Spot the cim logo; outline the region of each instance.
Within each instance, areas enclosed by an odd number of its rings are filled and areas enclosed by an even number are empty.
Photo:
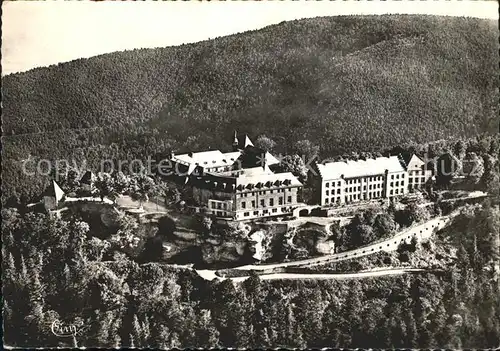
[[[77,335],[81,330],[81,326],[79,326],[75,324],[69,324],[62,322],[58,320],[54,320],[51,325],[51,330],[54,335],[60,337],[68,337],[77,336]]]

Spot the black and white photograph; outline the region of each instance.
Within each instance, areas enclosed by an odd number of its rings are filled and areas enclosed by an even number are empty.
[[[1,86],[2,110],[1,166],[3,349],[286,349],[500,349],[500,234],[499,5],[497,1],[89,1],[6,1],[2,2]]]

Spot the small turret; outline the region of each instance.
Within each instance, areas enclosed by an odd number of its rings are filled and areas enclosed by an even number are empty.
[[[237,131],[234,131],[234,136],[232,145],[233,151],[238,151],[239,149],[239,143],[237,135]]]

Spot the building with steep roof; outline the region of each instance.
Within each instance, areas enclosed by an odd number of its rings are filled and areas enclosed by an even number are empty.
[[[397,156],[372,158],[370,159],[353,161],[333,162],[322,164],[317,164],[313,173],[313,182],[315,189],[315,200],[323,206],[350,203],[365,200],[381,198],[390,198],[407,194],[407,174],[405,169]]]
[[[252,145],[248,145],[242,150],[237,162],[235,169],[246,168],[258,167],[262,167],[266,166],[271,167],[280,163],[280,161],[275,157],[267,151]]]
[[[426,163],[414,154],[401,156],[408,174],[408,191],[411,192],[421,189],[428,183],[432,176],[432,170],[428,169]]]
[[[233,142],[232,147],[233,145],[233,151],[243,150],[244,149],[249,146],[254,146],[253,142],[250,139],[247,134],[238,136],[237,131],[235,131],[234,134]]]
[[[54,180],[46,189],[42,196],[42,200],[44,207],[47,211],[57,210],[64,201],[65,193]]]
[[[266,165],[271,166],[279,164],[279,160],[265,150],[255,147],[247,135],[239,136],[235,135],[233,141],[233,151],[224,153],[219,150],[213,150],[198,152],[191,152],[184,154],[177,155],[172,153],[170,158],[171,164],[171,172],[180,177],[201,176],[206,173],[212,172],[225,172],[237,169],[257,167]]]
[[[291,173],[274,173],[267,167],[254,167],[229,172],[217,173],[209,173],[198,179],[191,179],[189,183],[193,190],[193,197],[197,203],[207,204],[209,213],[217,217],[238,220],[246,220],[272,216],[291,215],[293,210],[299,203],[299,192],[303,184]]]
[[[247,135],[239,136],[235,133],[233,140],[233,151],[225,153],[215,150],[177,155],[173,154],[171,158],[174,174],[178,177],[183,178],[186,185],[190,189],[195,207],[206,207],[209,213],[217,217],[234,220],[243,220],[274,216],[292,215],[294,209],[299,203],[298,195],[303,184],[291,173],[276,173],[272,172],[272,166],[279,164],[279,160],[263,149],[255,147]]]
[[[94,186],[95,178],[96,178],[92,171],[88,170],[87,170],[81,178],[79,182],[80,182],[81,187],[86,191],[88,192],[92,192]]]
[[[170,159],[172,163],[173,169],[176,175],[181,176],[201,175],[207,172],[219,172],[231,170],[236,161],[241,155],[241,151],[223,153],[218,150],[209,150],[211,151],[195,152],[190,152],[186,154],[182,154],[178,155],[172,154]]]

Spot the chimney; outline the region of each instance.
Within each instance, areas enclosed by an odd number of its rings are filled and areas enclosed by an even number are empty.
[[[261,163],[264,170],[265,170],[266,166],[266,162],[267,160],[266,155],[267,157],[267,152],[264,152],[262,157],[261,159]]]
[[[189,157],[193,157],[193,152],[189,152],[188,155]]]

